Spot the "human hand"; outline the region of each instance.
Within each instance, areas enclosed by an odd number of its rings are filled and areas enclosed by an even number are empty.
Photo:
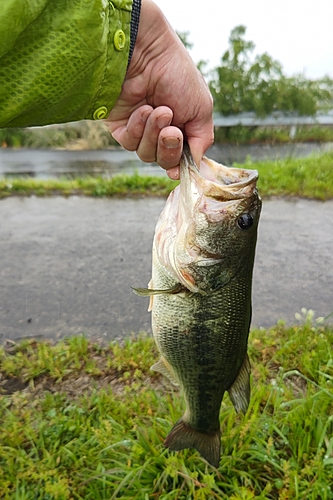
[[[166,170],[170,178],[175,179],[179,178],[179,163],[183,147],[184,136],[189,144],[193,157],[197,164],[213,141],[212,100],[208,87],[179,38],[170,26],[159,8],[150,0],[142,0],[140,21],[136,43],[120,96],[106,122],[113,136],[125,149],[136,152],[141,160],[147,162],[155,161]]]

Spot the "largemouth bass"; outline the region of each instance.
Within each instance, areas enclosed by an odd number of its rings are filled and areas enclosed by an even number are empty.
[[[252,277],[261,201],[256,189],[257,171],[229,168],[206,158],[202,159],[199,170],[195,164],[187,145],[183,153],[180,166],[180,183],[170,195],[156,227],[153,245],[152,278],[147,289],[133,289],[140,295],[149,295],[153,334],[162,358],[151,368],[162,373],[181,388],[185,399],[186,409],[183,416],[174,426],[165,441],[165,446],[174,451],[194,447],[211,464],[217,468],[220,458],[220,431],[219,414],[223,396],[226,390],[237,412],[247,412],[250,395],[250,365],[247,353],[247,346],[251,315]]]

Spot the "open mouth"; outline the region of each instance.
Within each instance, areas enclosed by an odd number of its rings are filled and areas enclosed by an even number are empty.
[[[243,187],[253,183],[258,177],[257,171],[230,167],[227,167],[214,161],[204,157],[200,164],[200,168],[199,172],[201,176],[210,181],[221,185],[222,186],[227,186],[236,184]]]
[[[204,157],[200,164],[200,171],[195,167],[190,167],[192,178],[196,185],[198,192],[219,201],[239,200],[248,197],[254,192],[258,175],[257,170],[250,170],[235,168],[230,168]]]

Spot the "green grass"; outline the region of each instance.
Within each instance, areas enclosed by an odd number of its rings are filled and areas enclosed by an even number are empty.
[[[320,200],[324,201],[333,198],[333,153],[328,153],[318,156],[311,156],[306,158],[278,160],[274,162],[270,161],[255,163],[250,160],[243,165],[236,165],[244,168],[257,169],[259,173],[258,189],[262,196],[286,196],[301,197]]]
[[[62,196],[79,195],[101,197],[124,196],[128,195],[135,196],[167,196],[177,183],[169,179],[166,175],[162,177],[141,176],[137,173],[133,175],[119,175],[109,179],[88,177],[72,179],[55,179],[41,180],[26,178],[0,179],[0,198],[11,196],[28,196],[32,195],[41,196],[64,195]],[[333,199],[333,153],[328,153],[320,156],[313,156],[301,159],[288,159],[276,161],[256,162],[249,160],[243,165],[236,165],[244,168],[257,169],[259,173],[259,181],[258,186],[261,196],[294,196],[322,200]]]
[[[215,127],[215,142],[222,144],[272,144],[302,143],[305,142],[329,142],[333,141],[333,128],[318,125],[310,126],[298,126],[294,137],[290,139],[290,126],[272,127],[245,127],[241,125],[230,127]]]
[[[52,179],[42,180],[27,178],[0,179],[0,198],[4,198],[10,196],[31,196],[29,195],[44,196],[61,195],[65,196],[76,195],[80,195],[98,197],[110,197],[115,196],[138,195],[167,196],[176,184],[167,177],[140,176],[138,173],[131,175],[118,175],[109,179],[90,177],[86,177],[71,179]]]
[[[127,340],[122,344],[95,345],[83,337],[70,338],[53,345],[46,342],[27,341],[0,351],[0,417],[0,498],[25,500],[82,499],[166,500],[217,499],[227,500],[278,499],[333,500],[333,329],[313,324],[308,314],[300,326],[287,327],[281,323],[268,330],[252,330],[250,337],[249,353],[252,366],[252,396],[249,410],[245,416],[236,415],[226,395],[221,410],[221,419],[223,452],[219,469],[213,469],[193,450],[171,453],[163,447],[163,439],[183,411],[183,402],[178,392],[149,368],[158,357],[152,338],[142,336]]]

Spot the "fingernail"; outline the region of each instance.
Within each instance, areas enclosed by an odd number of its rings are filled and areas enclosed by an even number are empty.
[[[165,127],[169,126],[169,125],[171,121],[171,117],[168,115],[161,115],[157,120],[157,126],[161,129],[165,128]]]
[[[165,147],[169,149],[177,148],[178,147],[180,143],[180,139],[175,137],[167,137],[162,139],[162,142]]]
[[[151,112],[152,111],[148,110],[144,112],[141,116],[141,121],[144,123],[146,123],[149,116],[150,116]]]
[[[168,170],[167,169],[167,173],[170,179],[175,180],[179,180],[180,176],[180,168],[178,167],[174,167]]]

